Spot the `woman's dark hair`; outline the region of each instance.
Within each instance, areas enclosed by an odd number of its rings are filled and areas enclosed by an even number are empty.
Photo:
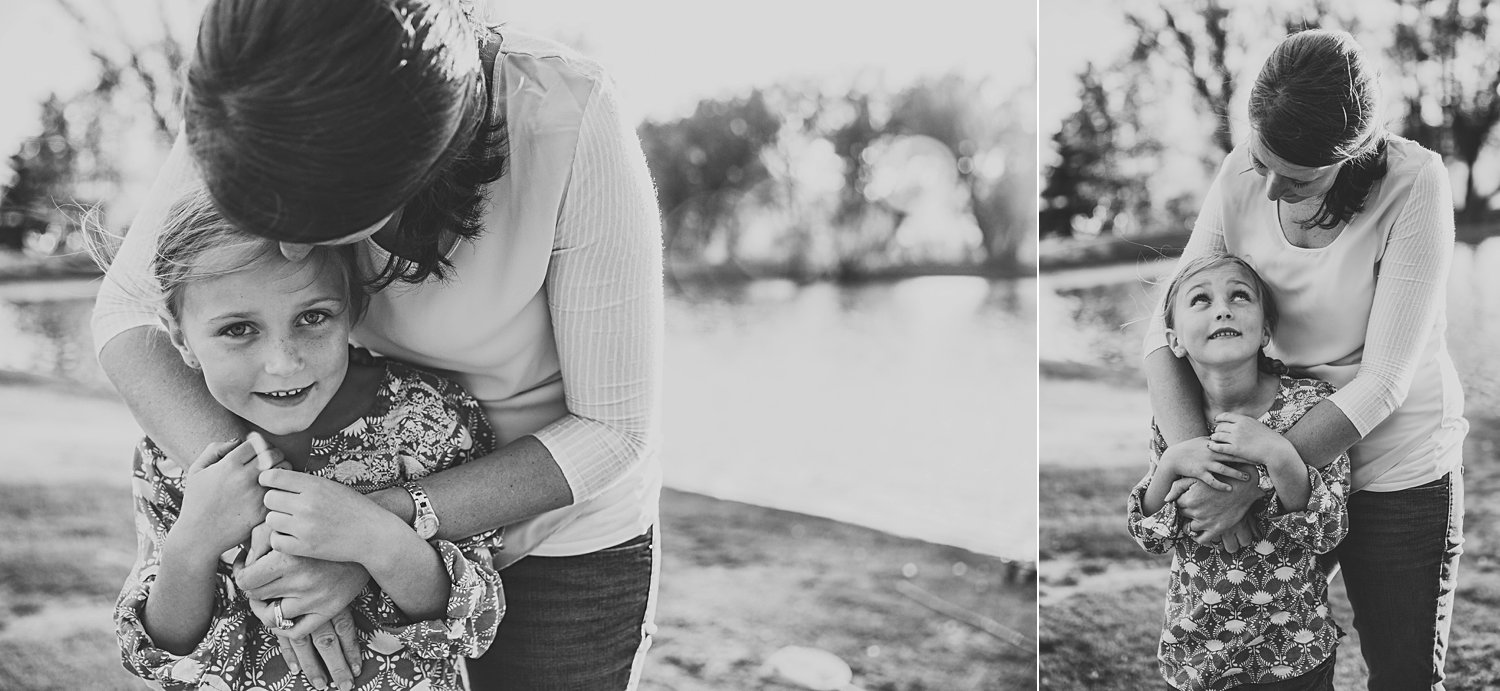
[[[417,284],[451,266],[442,255],[444,231],[469,239],[481,233],[485,187],[504,174],[507,154],[503,115],[492,113],[479,42],[491,36],[456,0],[212,0],[205,10],[187,80],[184,109],[188,141],[214,203],[229,221],[249,232],[279,241],[312,243],[350,235],[401,209],[390,262],[371,282],[381,287],[397,279]]]
[[[1161,309],[1165,325],[1168,329],[1175,328],[1175,316],[1173,308],[1182,287],[1189,278],[1208,270],[1227,265],[1238,265],[1251,277],[1262,309],[1264,325],[1273,335],[1279,319],[1279,309],[1269,286],[1254,268],[1241,257],[1221,252],[1213,252],[1193,259],[1180,268],[1167,289]],[[1258,366],[1263,372],[1284,376],[1289,370],[1282,362],[1268,356],[1262,347],[1259,353]]]
[[[1386,174],[1386,136],[1379,120],[1379,92],[1376,72],[1367,64],[1361,47],[1348,33],[1311,29],[1288,36],[1276,47],[1260,71],[1250,95],[1249,118],[1264,146],[1277,156],[1298,166],[1319,167],[1344,163],[1308,227],[1333,228],[1363,210],[1370,188]]]

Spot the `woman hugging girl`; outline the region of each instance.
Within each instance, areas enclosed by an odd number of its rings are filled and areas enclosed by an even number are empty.
[[[491,452],[496,440],[478,403],[453,382],[350,346],[349,333],[366,303],[351,246],[315,247],[304,261],[287,261],[274,242],[242,233],[220,216],[205,192],[179,199],[163,227],[152,268],[160,290],[161,322],[185,364],[199,371],[215,400],[245,421],[251,431],[245,439],[210,446],[186,468],[146,437],[136,449],[133,481],[139,554],[114,612],[126,668],[159,688],[275,689],[462,689],[462,657],[481,655],[491,644],[505,606],[492,552],[500,547],[499,530],[451,543],[421,529],[425,494],[419,481],[429,474]],[[354,678],[329,678],[298,620],[307,609],[296,597],[260,602],[235,585],[235,572],[274,551],[294,557],[360,564],[372,579],[352,605],[356,646],[344,646]],[[417,525],[409,525],[359,495],[397,485],[409,491],[418,507]]]
[[[1305,465],[1293,446],[1280,435],[1334,390],[1326,381],[1288,377],[1283,366],[1263,354],[1276,325],[1277,312],[1269,290],[1250,264],[1236,256],[1215,253],[1199,257],[1181,269],[1168,289],[1162,309],[1170,351],[1190,364],[1204,392],[1203,420],[1216,441],[1231,438],[1242,449],[1254,448],[1264,465],[1244,466],[1180,452],[1167,444],[1153,421],[1150,472],[1133,488],[1129,500],[1128,532],[1150,553],[1173,553],[1165,616],[1158,654],[1161,672],[1170,685],[1181,690],[1262,689],[1332,689],[1335,650],[1343,631],[1330,615],[1327,600],[1327,570],[1318,560],[1342,540],[1348,529],[1346,506],[1350,468],[1347,454],[1320,469]],[[1193,479],[1225,492],[1230,489],[1219,475],[1247,480],[1257,472],[1264,495],[1251,510],[1259,536],[1248,548],[1231,552],[1213,544],[1201,544],[1172,502]]]

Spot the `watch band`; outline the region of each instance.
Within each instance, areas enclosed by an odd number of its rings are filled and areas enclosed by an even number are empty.
[[[415,510],[412,525],[418,536],[425,540],[430,539],[436,535],[439,525],[439,521],[429,497],[423,488],[414,481],[407,481],[400,486],[409,493],[413,501]]]

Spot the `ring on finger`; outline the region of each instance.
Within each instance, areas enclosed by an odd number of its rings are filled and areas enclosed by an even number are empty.
[[[282,608],[282,602],[279,598],[272,601],[271,607],[275,622],[274,627],[280,630],[287,630],[295,627],[295,622],[285,617]]]

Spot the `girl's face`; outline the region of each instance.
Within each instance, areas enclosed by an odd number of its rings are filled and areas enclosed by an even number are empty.
[[[188,364],[201,369],[211,395],[229,410],[269,434],[284,435],[308,430],[342,384],[348,367],[348,340],[352,319],[345,281],[339,271],[326,260],[287,262],[272,254],[258,259],[245,269],[188,283],[182,287],[178,318],[171,331],[173,341]]]
[[[1341,163],[1318,167],[1301,166],[1288,162],[1269,150],[1258,135],[1252,137],[1249,149],[1252,159],[1253,170],[1266,179],[1265,194],[1269,200],[1296,203],[1323,195],[1332,187],[1341,168]]]
[[[1227,263],[1200,272],[1185,279],[1172,305],[1174,326],[1167,331],[1168,343],[1175,355],[1206,365],[1238,365],[1246,361],[1255,362],[1261,348],[1269,342],[1270,336],[1260,295],[1253,277],[1239,264]]]

